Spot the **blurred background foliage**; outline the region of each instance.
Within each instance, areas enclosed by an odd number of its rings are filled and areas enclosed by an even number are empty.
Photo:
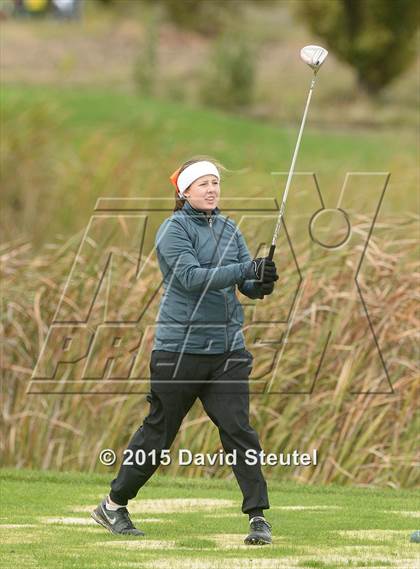
[[[28,238],[35,246],[78,229],[87,218],[77,206],[91,204],[97,193],[135,195],[139,188],[166,187],[165,169],[171,172],[173,163],[186,158],[204,143],[231,168],[251,168],[250,176],[237,178],[245,193],[273,192],[263,177],[273,170],[287,170],[311,75],[299,59],[299,49],[307,43],[326,42],[331,53],[313,99],[308,129],[299,159],[300,167],[314,167],[306,159],[318,152],[317,163],[326,184],[337,184],[347,168],[385,168],[400,176],[400,191],[405,195],[394,206],[412,210],[416,208],[416,129],[418,125],[419,55],[415,50],[418,3],[407,0],[390,3],[384,0],[284,1],[233,0],[226,2],[203,0],[86,0],[80,3],[76,18],[13,16],[13,0],[2,0],[3,25],[1,37],[2,123],[1,174],[5,239]],[[121,159],[125,164],[124,186],[103,174],[116,166]],[[157,155],[162,169],[160,177],[152,168]],[[258,149],[251,144],[258,131],[263,142]],[[208,131],[214,121],[221,126],[216,136]],[[210,109],[221,110],[225,119],[211,113]],[[191,116],[197,129],[186,128]],[[44,6],[52,6],[52,0],[45,1]],[[235,134],[244,129],[244,138]]]
[[[351,303],[340,309],[337,335],[354,347],[344,368],[339,358],[325,372],[321,391],[300,399],[286,395],[252,399],[252,417],[270,450],[319,447],[325,459],[319,469],[303,471],[279,471],[275,474],[303,481],[412,486],[418,482],[415,409],[418,404],[418,316],[415,309],[418,262],[418,101],[419,87],[418,10],[416,1],[356,0],[228,0],[84,0],[72,16],[60,17],[52,0],[31,0],[32,13],[21,11],[13,0],[0,0],[1,29],[1,120],[0,175],[2,243],[1,247],[3,360],[5,405],[1,416],[6,435],[2,441],[5,463],[24,467],[97,469],[97,450],[105,445],[122,449],[128,437],[146,411],[146,402],[133,396],[28,397],[25,392],[83,233],[99,197],[173,197],[168,175],[183,160],[200,153],[213,155],[230,169],[223,181],[223,195],[244,198],[280,197],[283,188],[271,173],[288,171],[311,75],[298,57],[301,46],[312,43],[325,44],[331,52],[316,87],[296,170],[316,171],[327,206],[334,207],[347,171],[391,172],[391,179],[380,212],[369,251],[369,305],[374,315],[396,393],[389,395],[352,397],[348,388],[376,375],[375,361],[364,351],[365,320],[354,321],[355,309]],[[184,424],[177,444],[196,450],[212,450],[218,444],[217,432],[197,406]],[[285,377],[293,378],[297,368],[312,373],[313,361],[306,357],[313,340],[307,338],[305,350],[298,349],[284,365]],[[340,276],[333,273],[311,292],[326,289],[339,305],[343,300]],[[285,303],[274,295],[264,308],[268,316]],[[353,199],[361,201],[375,189],[361,184]],[[301,213],[290,206],[286,222],[293,228]],[[289,285],[284,264],[281,294]],[[308,234],[300,235],[295,244],[304,248]],[[153,247],[153,233],[147,237],[145,254]],[[228,472],[208,470],[207,476],[224,476]],[[160,279],[155,264],[150,286]],[[343,254],[343,267],[351,266],[353,259]],[[291,194],[302,189],[296,177]],[[369,231],[365,217],[363,232]]]

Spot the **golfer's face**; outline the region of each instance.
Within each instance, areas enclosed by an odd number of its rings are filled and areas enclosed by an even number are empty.
[[[185,195],[192,206],[197,209],[209,212],[215,208],[218,204],[220,196],[220,184],[217,177],[213,175],[205,175],[194,181],[184,195]]]

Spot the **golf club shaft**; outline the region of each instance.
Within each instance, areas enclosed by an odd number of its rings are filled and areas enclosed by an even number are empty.
[[[309,91],[303,116],[294,152],[290,169],[289,171],[285,189],[283,195],[282,202],[280,208],[279,214],[274,233],[268,256],[269,259],[273,259],[277,241],[281,226],[286,202],[294,171],[296,161],[304,128],[309,107],[316,78],[316,73],[314,73]]]

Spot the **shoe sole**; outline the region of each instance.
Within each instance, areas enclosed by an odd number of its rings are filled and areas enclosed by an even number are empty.
[[[141,537],[145,535],[146,534],[142,533],[138,535],[126,533],[127,534],[123,534],[114,530],[113,529],[101,515],[101,514],[95,510],[90,513],[93,520],[114,535],[119,535],[137,537]]]
[[[255,537],[253,538],[249,538],[244,540],[244,543],[247,545],[268,545],[272,544],[272,542],[267,540],[265,540],[262,538]]]

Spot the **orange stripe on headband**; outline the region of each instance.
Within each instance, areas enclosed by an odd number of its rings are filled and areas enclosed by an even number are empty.
[[[170,180],[171,182],[175,187],[178,191],[177,181],[180,173],[181,168],[179,168],[170,176]]]

